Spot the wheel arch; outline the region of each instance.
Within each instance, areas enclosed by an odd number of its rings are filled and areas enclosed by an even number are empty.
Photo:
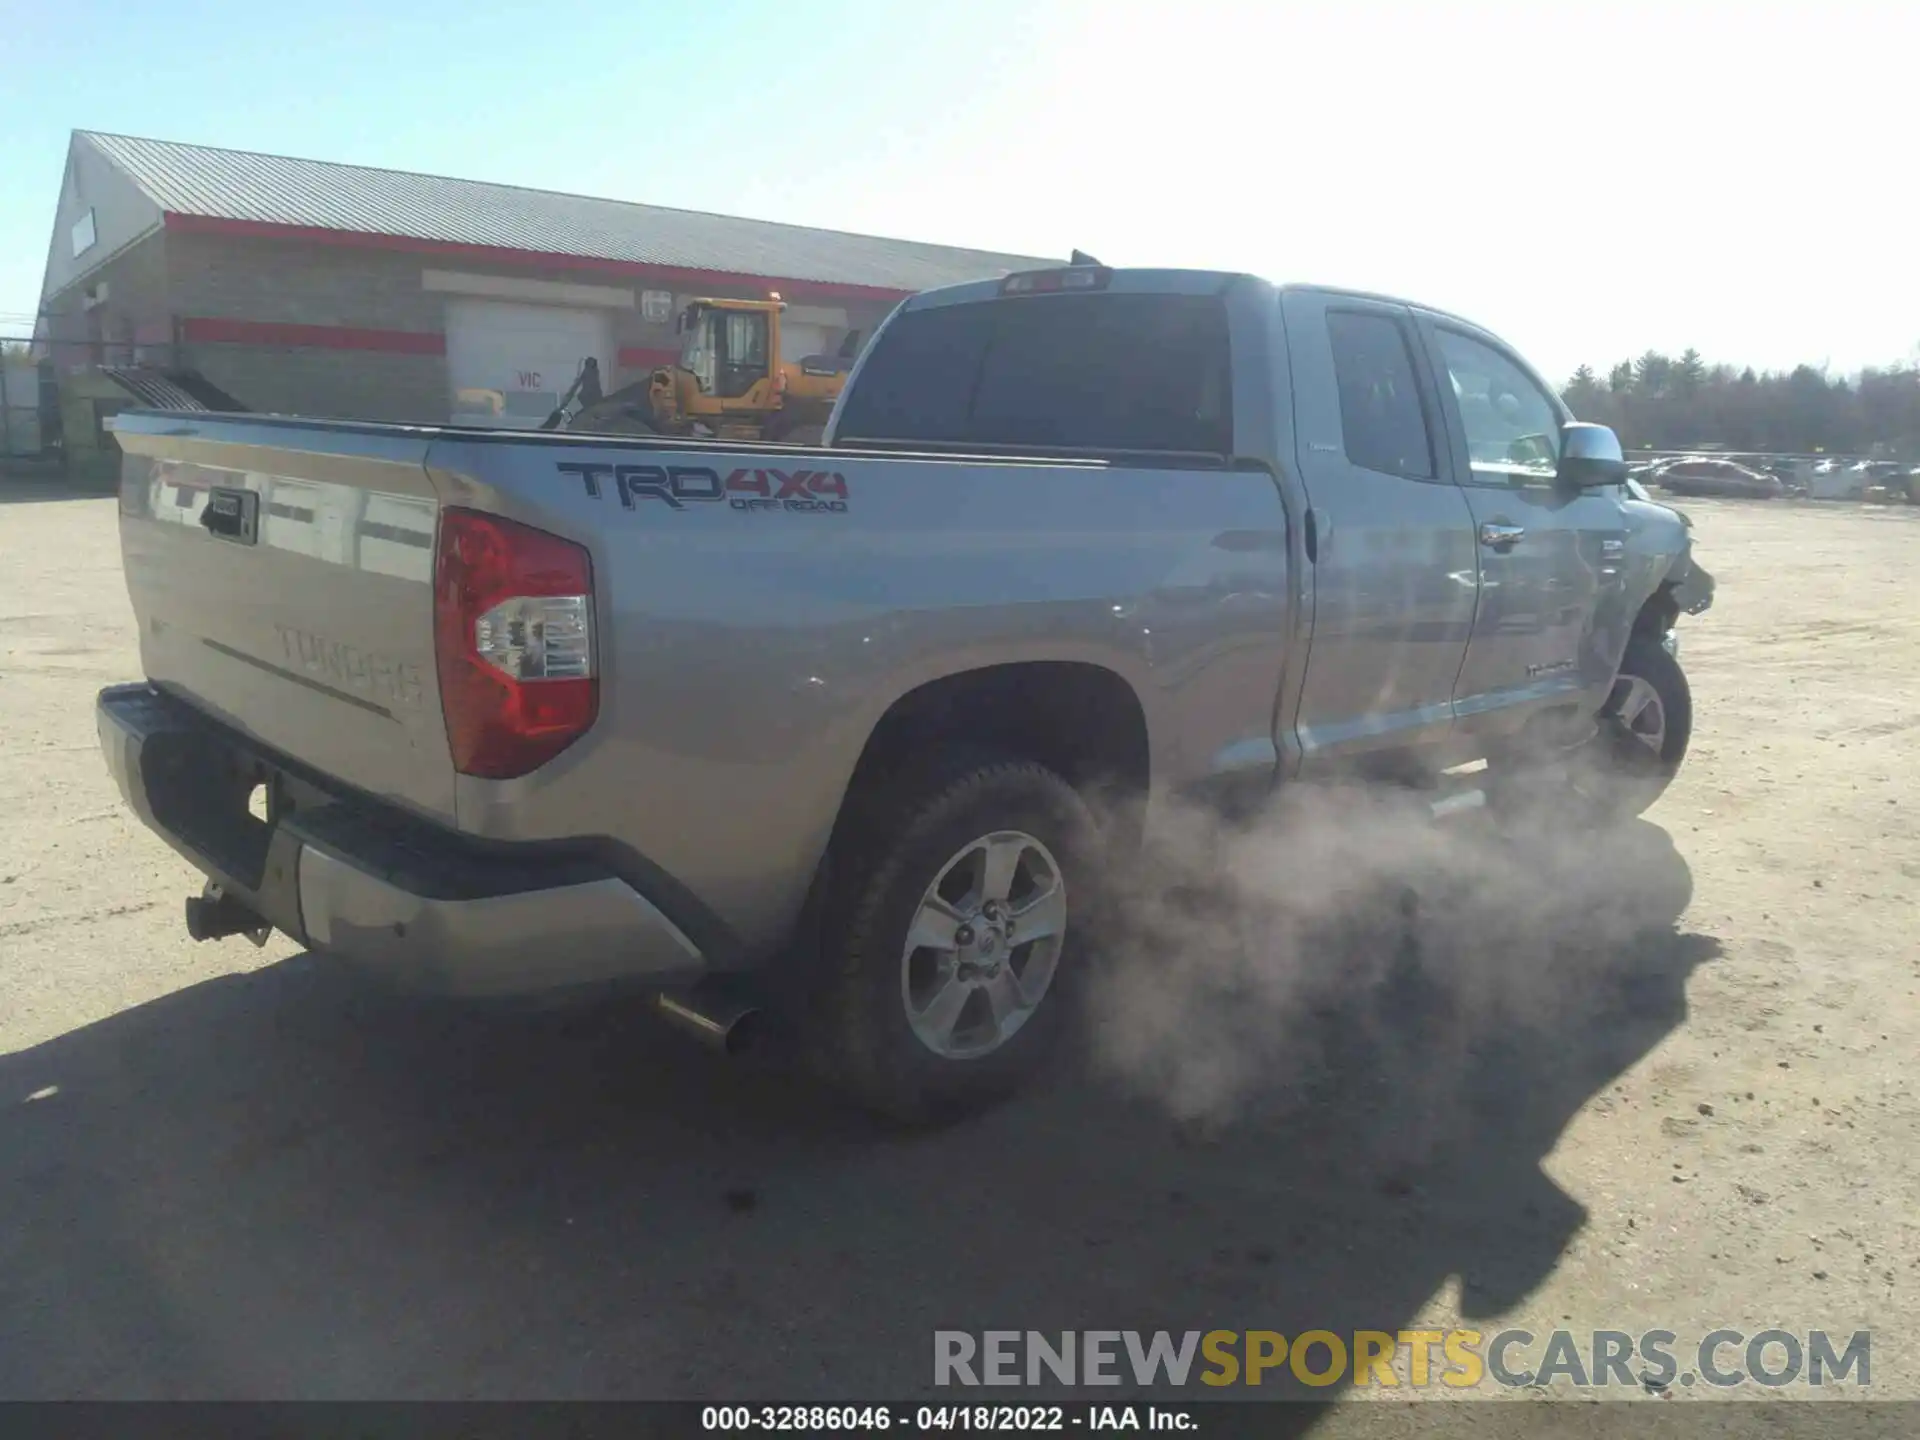
[[[1132,799],[1145,795],[1153,776],[1148,711],[1136,687],[1115,670],[1092,661],[1039,659],[988,663],[925,680],[894,697],[871,728],[842,792],[835,818],[798,918],[794,938],[802,955],[816,955],[839,864],[869,809],[865,802],[882,798],[888,777],[906,774],[939,747],[970,743],[989,753],[1040,762],[1085,795]],[[1144,823],[1144,805],[1112,805],[1115,844],[1137,843]],[[783,968],[781,975],[805,974],[803,965]]]
[[[1073,660],[1016,660],[957,671],[919,684],[893,700],[870,731],[850,777],[841,810],[844,817],[849,799],[913,762],[926,746],[968,744],[1042,764],[1085,793],[1112,787],[1126,793],[1144,793],[1152,778],[1151,744],[1147,710],[1134,686],[1116,671],[1094,662]]]
[[[1635,616],[1631,631],[1632,636],[1650,636],[1657,640],[1673,628],[1683,610],[1678,595],[1679,581],[1670,577],[1661,582],[1642,604]]]

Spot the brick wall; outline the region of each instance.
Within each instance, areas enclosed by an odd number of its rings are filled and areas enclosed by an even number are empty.
[[[168,254],[174,308],[181,315],[254,321],[436,332],[443,330],[443,297],[423,290],[419,255],[245,237],[182,233],[171,236]]]
[[[101,363],[133,363],[140,347],[156,350],[159,359],[173,339],[166,253],[169,237],[159,230],[141,239],[46,303],[46,332],[58,368],[65,370]],[[104,283],[106,299],[89,310],[84,296]],[[96,336],[106,344],[104,349],[81,344]]]
[[[445,360],[439,357],[340,349],[201,343],[187,347],[194,367],[253,411],[317,417],[415,423],[444,423],[449,402]]]
[[[184,233],[170,236],[168,265],[174,312],[184,320],[231,320],[257,325],[324,326],[439,336],[444,330],[443,297],[422,289],[420,258],[375,251],[239,237]],[[186,348],[190,362],[252,409],[323,417],[422,422],[444,422],[448,411],[448,379],[444,356],[363,349],[218,342],[191,342]]]

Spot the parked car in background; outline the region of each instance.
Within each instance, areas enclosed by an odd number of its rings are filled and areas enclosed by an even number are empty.
[[[1813,499],[1827,500],[1860,499],[1865,489],[1865,476],[1844,460],[1828,458],[1816,462],[1810,469],[1808,475],[1809,492]]]
[[[1624,488],[1631,499],[1646,504],[1662,504],[1651,493],[1643,482],[1630,473],[1624,483]],[[1688,515],[1677,507],[1671,505],[1663,507],[1679,518],[1683,526],[1691,531],[1694,523]]]
[[[1778,477],[1729,460],[1695,457],[1670,461],[1657,468],[1651,483],[1672,494],[1717,497],[1767,499],[1785,498],[1789,493],[1788,486]]]
[[[1804,495],[1810,492],[1804,477],[1805,463],[1791,460],[1754,461],[1751,467],[1780,480],[1787,488],[1789,495]]]
[[[1900,461],[1869,462],[1864,468],[1864,483],[1861,488],[1863,498],[1900,503],[1912,503],[1920,498],[1920,470]]]

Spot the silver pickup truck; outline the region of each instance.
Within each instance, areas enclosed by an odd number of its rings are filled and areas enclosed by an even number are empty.
[[[123,555],[147,678],[101,692],[97,724],[108,765],[137,815],[210,878],[187,912],[195,937],[286,935],[402,984],[464,994],[534,996],[637,983],[686,1025],[726,1042],[750,1007],[779,1004],[838,1080],[866,1104],[924,1118],[1006,1092],[1047,1052],[1110,845],[1137,843],[1163,795],[1243,804],[1291,782],[1351,773],[1416,784],[1484,758],[1489,785],[1550,773],[1603,773],[1615,808],[1643,809],[1682,760],[1691,714],[1671,629],[1711,596],[1678,515],[1630,494],[1612,432],[1574,422],[1550,386],[1484,329],[1414,304],[1233,274],[1070,267],[929,292],[905,302],[873,338],[818,448],[147,412],[119,416]]]

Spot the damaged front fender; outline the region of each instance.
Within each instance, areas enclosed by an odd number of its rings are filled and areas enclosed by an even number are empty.
[[[1712,606],[1715,580],[1696,560],[1693,521],[1681,511],[1653,500],[1643,489],[1630,485],[1622,505],[1628,532],[1628,552],[1645,570],[1649,600],[1639,623],[1643,626],[1657,618],[1664,633],[1679,614],[1700,615]]]
[[[1690,553],[1677,569],[1681,572],[1673,585],[1674,598],[1681,611],[1690,615],[1699,615],[1711,608],[1714,599],[1715,585],[1714,577],[1694,560]]]

